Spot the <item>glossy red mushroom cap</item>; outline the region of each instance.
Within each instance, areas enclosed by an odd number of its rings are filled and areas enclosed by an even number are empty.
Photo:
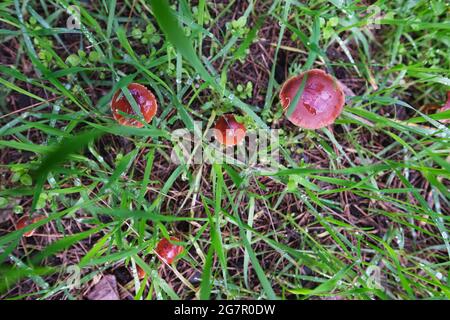
[[[27,215],[24,215],[16,221],[15,226],[16,230],[20,230],[23,229],[29,225],[37,222],[47,217],[43,216],[37,216],[33,218],[31,218]],[[31,237],[34,235],[35,231],[35,229],[33,229],[23,234],[24,237]]]
[[[139,107],[144,118],[142,121],[149,123],[155,115],[157,111],[157,102],[153,93],[144,86],[136,83],[132,83],[127,87]],[[143,127],[143,123],[135,119],[120,114],[120,112],[135,116],[138,116],[127,99],[122,90],[118,90],[113,97],[111,104],[112,113],[114,117],[119,124],[127,126],[139,127]]]
[[[237,122],[233,114],[225,114],[218,119],[215,126],[215,136],[218,141],[222,144],[228,146],[233,146],[239,144],[244,140],[246,133],[246,129],[244,124]]]
[[[146,275],[146,272],[138,265],[136,265],[136,269],[138,278],[140,280],[144,279]]]
[[[288,118],[293,124],[306,129],[318,129],[326,126],[332,124],[341,113],[345,102],[345,97],[343,89],[338,81],[330,75],[319,69],[313,69],[287,80],[283,85],[279,95],[283,108],[287,111],[290,104],[294,99],[302,83],[304,76],[307,75],[306,82],[301,96],[295,108]]]
[[[174,242],[180,241],[176,238],[171,236],[170,240],[164,238],[157,244],[156,251],[157,254],[159,259],[166,263],[171,264],[175,259],[178,255],[182,253],[184,249],[183,246],[181,246],[171,243],[171,241],[176,241]]]

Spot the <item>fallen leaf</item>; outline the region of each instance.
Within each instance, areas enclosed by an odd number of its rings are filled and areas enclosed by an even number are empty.
[[[86,297],[90,300],[120,300],[117,288],[117,282],[115,276],[111,275],[105,275],[98,284],[97,283]]]

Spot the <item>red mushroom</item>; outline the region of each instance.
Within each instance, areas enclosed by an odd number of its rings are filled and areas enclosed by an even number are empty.
[[[157,102],[153,93],[144,86],[136,83],[132,83],[127,87],[139,107],[146,123],[149,123],[155,115],[157,111]],[[119,89],[113,97],[111,104],[112,113],[114,117],[121,125],[137,127],[143,127],[143,123],[133,118],[124,116],[120,112],[135,116],[138,116],[123,93]]]
[[[20,230],[25,228],[26,227],[31,224],[33,224],[47,217],[41,215],[33,218],[31,218],[27,215],[25,215],[23,216],[17,220],[15,226],[16,230]],[[33,229],[23,234],[24,237],[30,237],[34,235],[35,231],[35,229]]]
[[[140,266],[136,264],[136,268],[138,279],[141,280],[145,278],[146,274],[146,273]]]
[[[175,237],[170,237],[170,240],[164,238],[157,244],[156,251],[157,255],[160,260],[169,264],[171,264],[175,259],[178,255],[182,253],[184,249],[183,246],[175,245],[177,244],[172,244],[171,241],[176,241],[174,242],[180,241]]]
[[[218,141],[222,144],[226,146],[233,146],[239,144],[244,140],[246,133],[246,129],[244,124],[237,122],[233,114],[226,114],[221,116],[216,123],[215,128],[215,136]]]
[[[288,79],[283,85],[279,95],[283,108],[287,110],[301,86],[303,80],[306,74],[306,83],[304,84],[303,91],[294,110],[287,118],[294,124],[305,129],[318,129],[326,126],[332,124],[341,113],[345,102],[345,97],[343,89],[339,82],[334,78],[320,69],[313,69]]]

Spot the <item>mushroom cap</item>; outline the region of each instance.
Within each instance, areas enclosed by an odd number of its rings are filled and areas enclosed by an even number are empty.
[[[290,104],[295,97],[302,83],[303,77],[307,75],[306,83],[304,89],[296,107],[288,118],[293,124],[306,129],[318,129],[326,126],[332,124],[341,113],[345,102],[345,97],[343,89],[339,82],[335,78],[323,71],[318,69],[313,69],[288,79],[283,85],[279,95],[283,108],[287,111]]]
[[[175,245],[177,244],[173,244],[169,241],[178,241],[180,240],[175,237],[170,237],[170,240],[164,238],[158,242],[156,249],[156,252],[161,261],[171,264],[174,261],[177,256],[182,253],[184,249],[183,246]]]
[[[27,215],[24,215],[18,219],[15,224],[15,226],[16,230],[20,230],[23,229],[29,225],[37,222],[45,218],[45,216],[37,216],[33,218],[31,218]],[[23,234],[24,237],[30,237],[34,235],[35,231],[35,229],[33,229]]]
[[[215,136],[218,141],[222,144],[226,146],[232,146],[236,145],[240,143],[244,140],[246,133],[246,129],[244,124],[237,122],[233,114],[225,114],[220,117],[217,121],[215,125]]]
[[[433,114],[437,112],[441,112],[446,110],[442,110],[444,106],[433,103],[428,103],[426,104],[425,104],[419,109],[423,112],[427,114]]]
[[[136,264],[136,268],[138,279],[141,280],[145,278],[146,274],[146,273],[140,266]]]
[[[136,83],[131,83],[127,88],[138,105],[146,123],[149,123],[155,115],[157,111],[157,102],[153,93],[144,86]],[[126,117],[119,113],[119,111],[135,116],[136,114],[130,103],[120,89],[119,89],[113,97],[111,104],[111,108],[114,118],[121,125],[137,127],[139,128],[143,127],[143,123],[135,119]]]

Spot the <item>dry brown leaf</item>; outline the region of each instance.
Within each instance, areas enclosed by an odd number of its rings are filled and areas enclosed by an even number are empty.
[[[90,292],[87,297],[90,300],[120,300],[117,288],[117,282],[115,276],[111,275],[105,275],[100,281],[99,283],[95,285],[93,289]]]

